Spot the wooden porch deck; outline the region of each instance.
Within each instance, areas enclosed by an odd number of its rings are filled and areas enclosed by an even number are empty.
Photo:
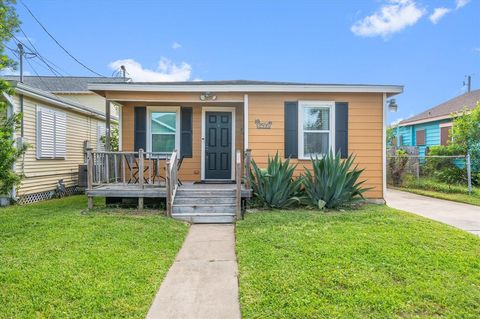
[[[139,184],[132,184],[117,183],[113,184],[108,184],[95,186],[90,190],[86,190],[86,195],[94,197],[106,197],[129,198],[136,198],[140,197],[149,198],[166,198],[167,193],[165,184],[147,184],[143,185],[143,189]],[[229,190],[235,190],[236,186],[235,184],[223,184],[219,183],[211,184],[203,184],[191,182],[183,182],[183,184],[177,188],[187,192],[190,190],[195,191],[203,190],[201,191],[210,191],[218,189]],[[247,188],[242,183],[241,197],[245,199],[252,197],[252,190]]]

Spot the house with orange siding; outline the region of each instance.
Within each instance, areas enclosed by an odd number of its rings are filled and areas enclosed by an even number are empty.
[[[167,207],[173,215],[188,212],[192,214],[186,220],[192,220],[200,206],[194,204],[200,202],[210,211],[217,211],[212,203],[231,208],[241,199],[232,195],[230,201],[225,193],[222,200],[206,202],[195,201],[195,191],[205,195],[210,191],[214,199],[218,191],[233,194],[243,175],[249,173],[242,167],[251,159],[261,166],[265,166],[269,156],[274,156],[277,152],[284,158],[290,158],[297,167],[297,175],[310,165],[310,157],[324,154],[330,150],[339,151],[342,157],[354,154],[359,167],[365,169],[363,176],[366,187],[372,188],[365,194],[369,199],[383,201],[385,193],[385,139],[386,99],[403,92],[403,85],[365,85],[240,81],[203,81],[199,82],[125,83],[91,83],[87,88],[119,106],[120,146],[118,154],[91,153],[88,196],[135,197],[142,207],[144,198],[167,197]],[[244,184],[240,193],[242,198],[250,196]],[[110,172],[100,171],[99,167],[107,167]]]

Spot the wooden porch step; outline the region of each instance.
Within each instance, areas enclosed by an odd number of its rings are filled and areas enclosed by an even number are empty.
[[[199,214],[230,214],[235,215],[236,211],[236,205],[214,205],[216,206],[210,205],[178,205],[174,204],[172,210],[172,214],[190,214],[194,213]]]
[[[175,201],[175,205],[185,204],[194,205],[200,204],[201,205],[207,204],[209,205],[226,204],[235,205],[236,201],[236,198],[231,196],[227,197],[218,197],[213,195],[208,197],[204,196],[188,196],[176,197]]]
[[[203,213],[199,214],[195,213],[189,214],[177,214],[173,213],[172,216],[173,218],[186,221],[192,223],[233,223],[235,220],[235,214],[207,214]]]
[[[194,223],[231,223],[235,221],[236,217],[236,189],[229,185],[197,185],[193,186],[182,186],[178,188],[175,197],[172,207],[172,217]]]
[[[233,190],[197,190],[193,191],[187,190],[183,190],[179,189],[178,191],[177,189],[176,197],[235,197],[235,191]]]

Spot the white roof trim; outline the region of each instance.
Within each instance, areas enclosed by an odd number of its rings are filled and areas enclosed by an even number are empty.
[[[101,112],[89,107],[79,103],[62,98],[56,96],[48,92],[34,88],[19,82],[17,82],[15,86],[16,92],[39,100],[48,103],[55,105],[62,108],[70,110],[87,115],[95,117],[100,119],[105,120],[105,115]],[[112,115],[112,119],[116,121],[118,119]]]
[[[181,84],[144,84],[124,83],[118,84],[90,83],[87,88],[92,91],[119,91],[164,92],[204,92],[208,91],[217,92],[308,92],[331,93],[388,93],[397,94],[403,92],[403,86],[395,85],[333,85],[329,84],[307,85],[298,85],[294,84],[278,85],[261,84],[255,85],[250,84],[246,85],[215,85],[200,84],[196,85],[192,84],[185,85]]]
[[[422,119],[409,122],[399,123],[398,127],[408,126],[413,125],[426,123],[435,121],[447,119],[451,119],[452,117],[452,115],[441,115],[443,116],[439,116],[428,118]]]

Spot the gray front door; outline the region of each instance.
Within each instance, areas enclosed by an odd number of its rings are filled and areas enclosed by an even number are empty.
[[[231,143],[232,137],[232,113],[228,112],[205,112],[205,123],[205,179],[231,179],[231,165],[232,147]]]

